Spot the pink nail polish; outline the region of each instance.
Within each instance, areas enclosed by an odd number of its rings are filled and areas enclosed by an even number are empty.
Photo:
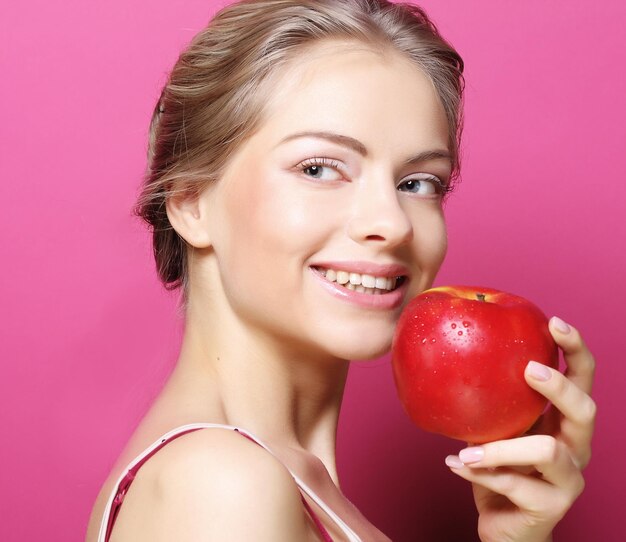
[[[535,379],[541,381],[547,381],[551,378],[552,374],[549,368],[543,364],[534,361],[530,361],[528,365],[528,371],[531,376]]]
[[[464,466],[463,462],[459,459],[459,457],[452,455],[445,457],[445,462],[448,467],[458,469],[462,468]]]
[[[465,464],[469,464],[474,463],[481,461],[484,457],[484,449],[481,447],[470,447],[460,451],[459,456],[460,460]]]
[[[571,329],[569,325],[561,319],[555,316],[553,316],[551,320],[552,320],[553,326],[560,332],[564,334],[565,334],[569,333]]]

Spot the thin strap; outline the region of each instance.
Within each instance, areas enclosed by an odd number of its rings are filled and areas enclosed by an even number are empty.
[[[331,536],[328,532],[319,518],[315,513],[302,494],[301,495],[301,499],[306,509],[310,516],[313,520],[321,534],[324,542],[334,542]]]
[[[305,508],[314,522],[321,534],[324,542],[334,542],[331,536],[328,532],[323,524],[317,515],[306,500],[303,494],[301,488],[299,488],[301,493],[301,499],[303,503]],[[239,431],[239,428],[234,430],[238,432],[243,436],[256,443],[261,446],[261,444],[249,436]]]
[[[201,428],[191,428],[187,429],[179,428],[184,429],[179,432],[175,430],[164,435],[133,460],[126,470],[118,480],[109,498],[101,524],[98,538],[98,542],[108,542],[114,524],[125,496],[140,467],[166,444],[171,441],[187,433],[197,430]]]
[[[273,455],[278,458],[258,437],[238,427],[223,424],[205,423],[196,423],[180,426],[170,431],[162,436],[133,460],[119,478],[112,491],[106,505],[99,532],[98,542],[107,542],[114,523],[125,495],[137,472],[142,465],[168,442],[190,432],[205,428],[222,428],[235,430],[257,443]],[[356,533],[338,516],[296,475],[286,466],[299,488],[307,494],[338,526],[347,537],[349,542],[362,542]],[[331,542],[333,540],[313,512],[312,517],[322,532],[325,541]],[[312,513],[310,507],[303,498],[306,509]]]
[[[299,487],[333,520],[347,537],[349,542],[363,542],[360,538],[334,511],[311,489],[290,469],[285,465],[296,482]],[[263,443],[259,438],[242,429],[233,427],[235,429],[256,441],[260,445],[273,455],[279,459],[268,446]]]

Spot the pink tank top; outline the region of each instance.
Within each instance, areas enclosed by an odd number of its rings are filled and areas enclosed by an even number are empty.
[[[161,437],[132,461],[120,477],[112,492],[106,505],[99,532],[98,542],[108,542],[114,524],[125,496],[140,467],[159,450],[169,442],[183,435],[200,429],[217,427],[234,430],[267,450],[274,455],[268,447],[259,439],[243,429],[228,425],[207,423],[198,423],[181,426],[167,433]],[[290,470],[291,475],[301,491],[301,498],[305,508],[313,520],[319,531],[322,538],[325,542],[333,542],[332,538],[318,517],[305,499],[303,494],[306,494],[324,510],[346,535],[347,539],[351,542],[361,542],[360,538],[309,488]]]

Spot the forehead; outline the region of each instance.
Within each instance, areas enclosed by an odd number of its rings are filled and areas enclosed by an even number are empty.
[[[296,130],[325,130],[346,133],[367,140],[368,136],[395,134],[394,140],[401,139],[408,140],[413,151],[416,145],[431,146],[436,144],[444,148],[448,146],[448,125],[444,109],[431,80],[419,67],[400,53],[389,49],[374,49],[362,43],[329,41],[310,48],[281,70],[272,85],[266,106],[262,131],[285,135]]]

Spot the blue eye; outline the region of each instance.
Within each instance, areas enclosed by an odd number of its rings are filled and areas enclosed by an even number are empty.
[[[307,176],[315,179],[327,181],[340,180],[344,177],[340,172],[340,163],[326,158],[312,158],[306,160],[297,166],[298,171],[299,170]]]
[[[439,178],[430,175],[422,178],[410,178],[403,181],[398,185],[398,188],[404,186],[408,192],[420,195],[432,195],[439,194],[437,195],[446,194],[448,187]]]

